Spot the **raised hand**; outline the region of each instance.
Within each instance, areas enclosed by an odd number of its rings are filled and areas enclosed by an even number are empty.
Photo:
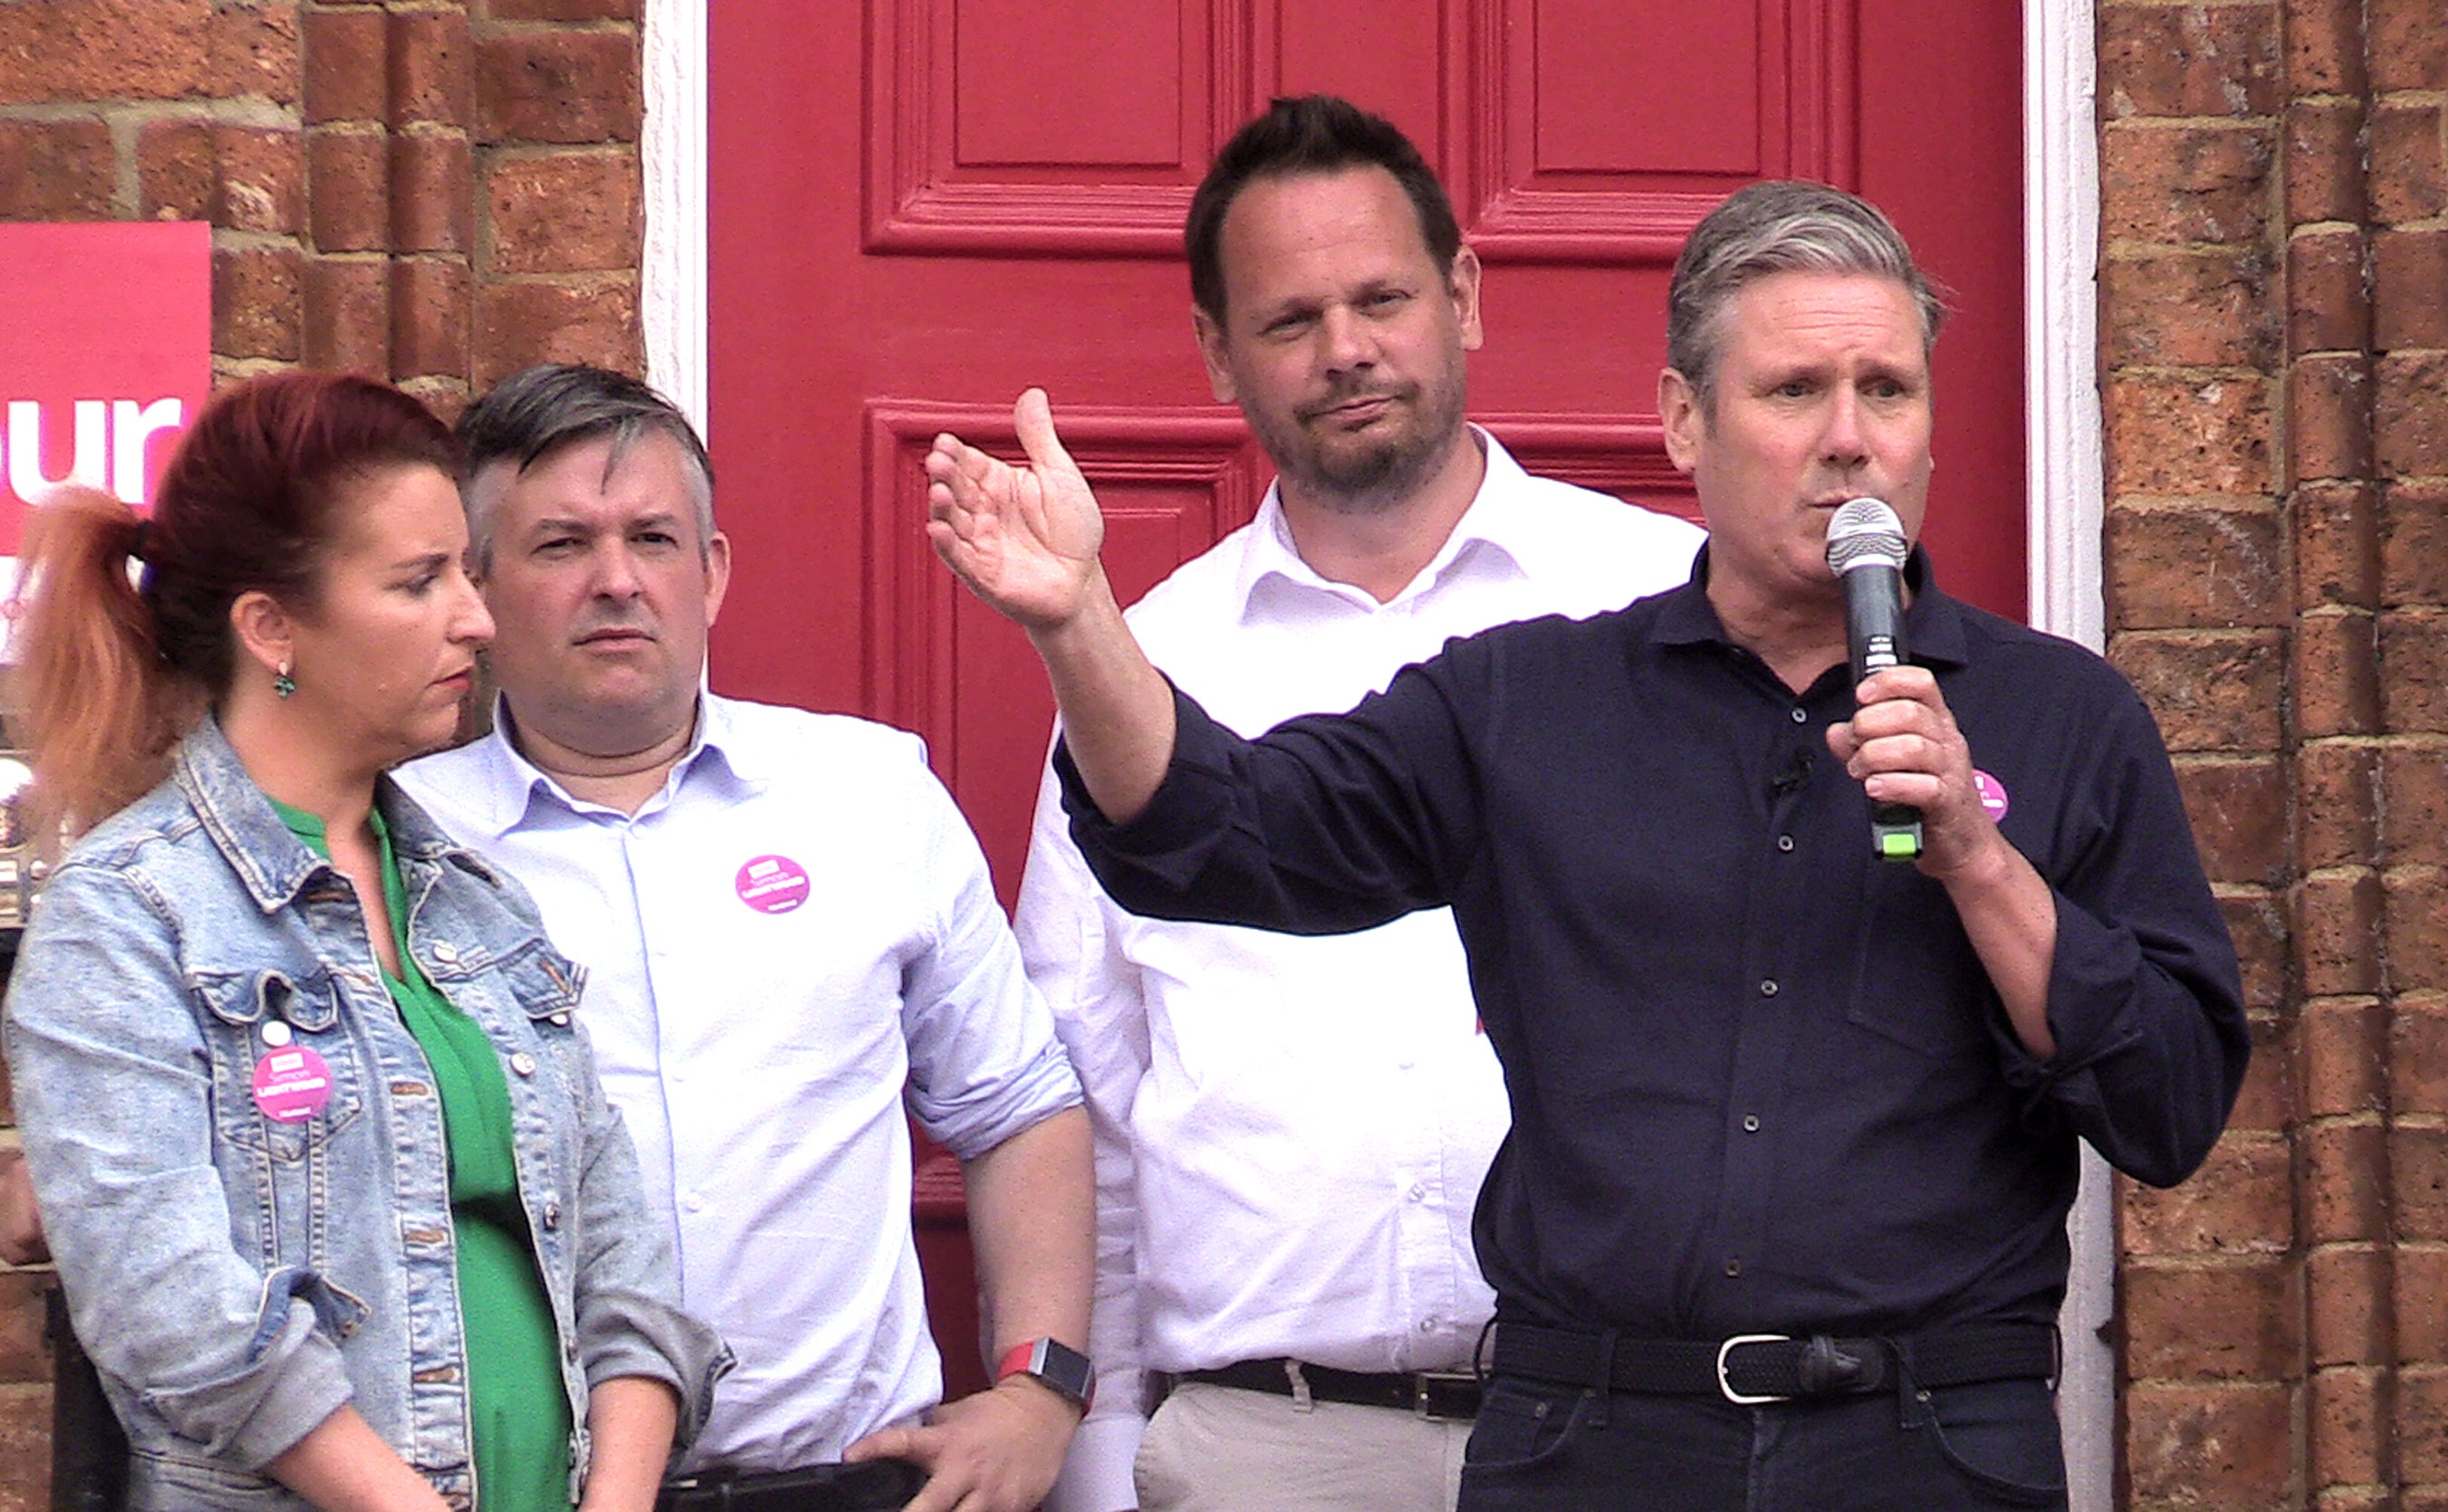
[[[985,603],[1033,632],[1057,628],[1072,621],[1101,588],[1102,518],[1087,482],[1055,433],[1046,394],[1034,387],[1021,393],[1014,409],[1018,436],[1029,461],[1026,468],[1015,467],[946,433],[938,436],[924,463],[929,480],[928,535],[940,558]]]

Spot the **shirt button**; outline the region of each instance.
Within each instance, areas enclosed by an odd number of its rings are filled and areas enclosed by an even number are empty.
[[[1807,712],[1800,707],[1790,709],[1789,716],[1792,722],[1799,726],[1807,722]]]
[[[1441,1320],[1432,1315],[1421,1319],[1418,1325],[1418,1331],[1424,1334],[1435,1332]]]
[[[445,963],[454,963],[458,958],[458,954],[453,945],[446,941],[434,943],[431,950],[434,958]]]
[[[1424,1201],[1426,1197],[1427,1193],[1425,1183],[1415,1183],[1409,1190],[1408,1194],[1409,1200],[1415,1202]]]
[[[1723,1269],[1724,1275],[1729,1277],[1739,1277],[1742,1268],[1742,1263],[1739,1257],[1731,1257],[1726,1259]]]
[[[1761,1122],[1757,1115],[1746,1115],[1742,1121],[1742,1126],[1746,1132],[1754,1133],[1758,1131],[1761,1125]]]
[[[1764,997],[1772,997],[1778,994],[1781,988],[1775,979],[1770,978],[1762,980],[1759,986],[1759,992]]]
[[[1779,835],[1776,841],[1777,850],[1788,853],[1792,852],[1795,843],[1792,835]]]
[[[509,1066],[514,1072],[523,1077],[532,1076],[536,1068],[536,1061],[532,1055],[524,1051],[513,1053],[509,1060]]]

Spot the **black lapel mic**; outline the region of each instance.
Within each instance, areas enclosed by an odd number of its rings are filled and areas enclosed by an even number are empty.
[[[1856,686],[1875,671],[1906,663],[1911,659],[1905,633],[1902,573],[1908,549],[1900,519],[1884,501],[1860,497],[1839,506],[1828,523],[1826,540],[1826,560],[1844,587],[1850,672]],[[1922,829],[1919,811],[1903,804],[1881,803],[1873,809],[1872,835],[1874,854],[1888,860],[1912,861],[1922,853]]]

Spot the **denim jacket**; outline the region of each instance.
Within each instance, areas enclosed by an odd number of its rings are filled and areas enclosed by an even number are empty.
[[[471,1442],[443,1123],[431,1070],[387,993],[353,887],[289,832],[209,718],[181,747],[171,779],[86,837],[49,880],[27,933],[7,1004],[6,1044],[30,1170],[75,1325],[130,1436],[132,1507],[304,1507],[259,1470],[345,1403],[457,1506],[472,1501]],[[587,1386],[627,1374],[662,1380],[680,1393],[682,1443],[699,1427],[727,1352],[712,1331],[680,1311],[673,1243],[645,1208],[632,1144],[599,1086],[586,1039],[574,1021],[582,973],[551,949],[526,891],[446,836],[387,779],[378,793],[407,892],[409,949],[435,987],[486,1029],[507,1068],[518,1184],[560,1341],[563,1375],[574,1410],[572,1500],[588,1463]],[[254,1090],[258,1063],[282,1047],[310,1049],[329,1069],[329,1101],[298,1122],[267,1117]]]

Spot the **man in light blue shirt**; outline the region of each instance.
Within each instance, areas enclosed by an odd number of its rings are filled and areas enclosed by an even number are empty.
[[[1091,1235],[1088,1136],[1078,1086],[993,896],[982,852],[913,736],[856,719],[721,699],[704,687],[705,642],[727,584],[730,546],[712,522],[712,471],[686,418],[642,384],[598,369],[551,366],[510,378],[464,417],[472,552],[498,631],[491,660],[501,693],[491,735],[404,767],[398,778],[453,834],[529,887],[558,945],[591,971],[581,1010],[607,1086],[639,1147],[651,1206],[679,1247],[686,1305],[719,1327],[740,1359],[666,1508],[788,1512],[817,1506],[1033,1508],[1056,1474],[1088,1386],[1062,1369],[1085,1344]],[[989,1339],[1007,1370],[995,1389],[945,1406],[909,1224],[911,1161],[907,1111],[964,1162]],[[928,1479],[870,1462],[912,1461]]]

